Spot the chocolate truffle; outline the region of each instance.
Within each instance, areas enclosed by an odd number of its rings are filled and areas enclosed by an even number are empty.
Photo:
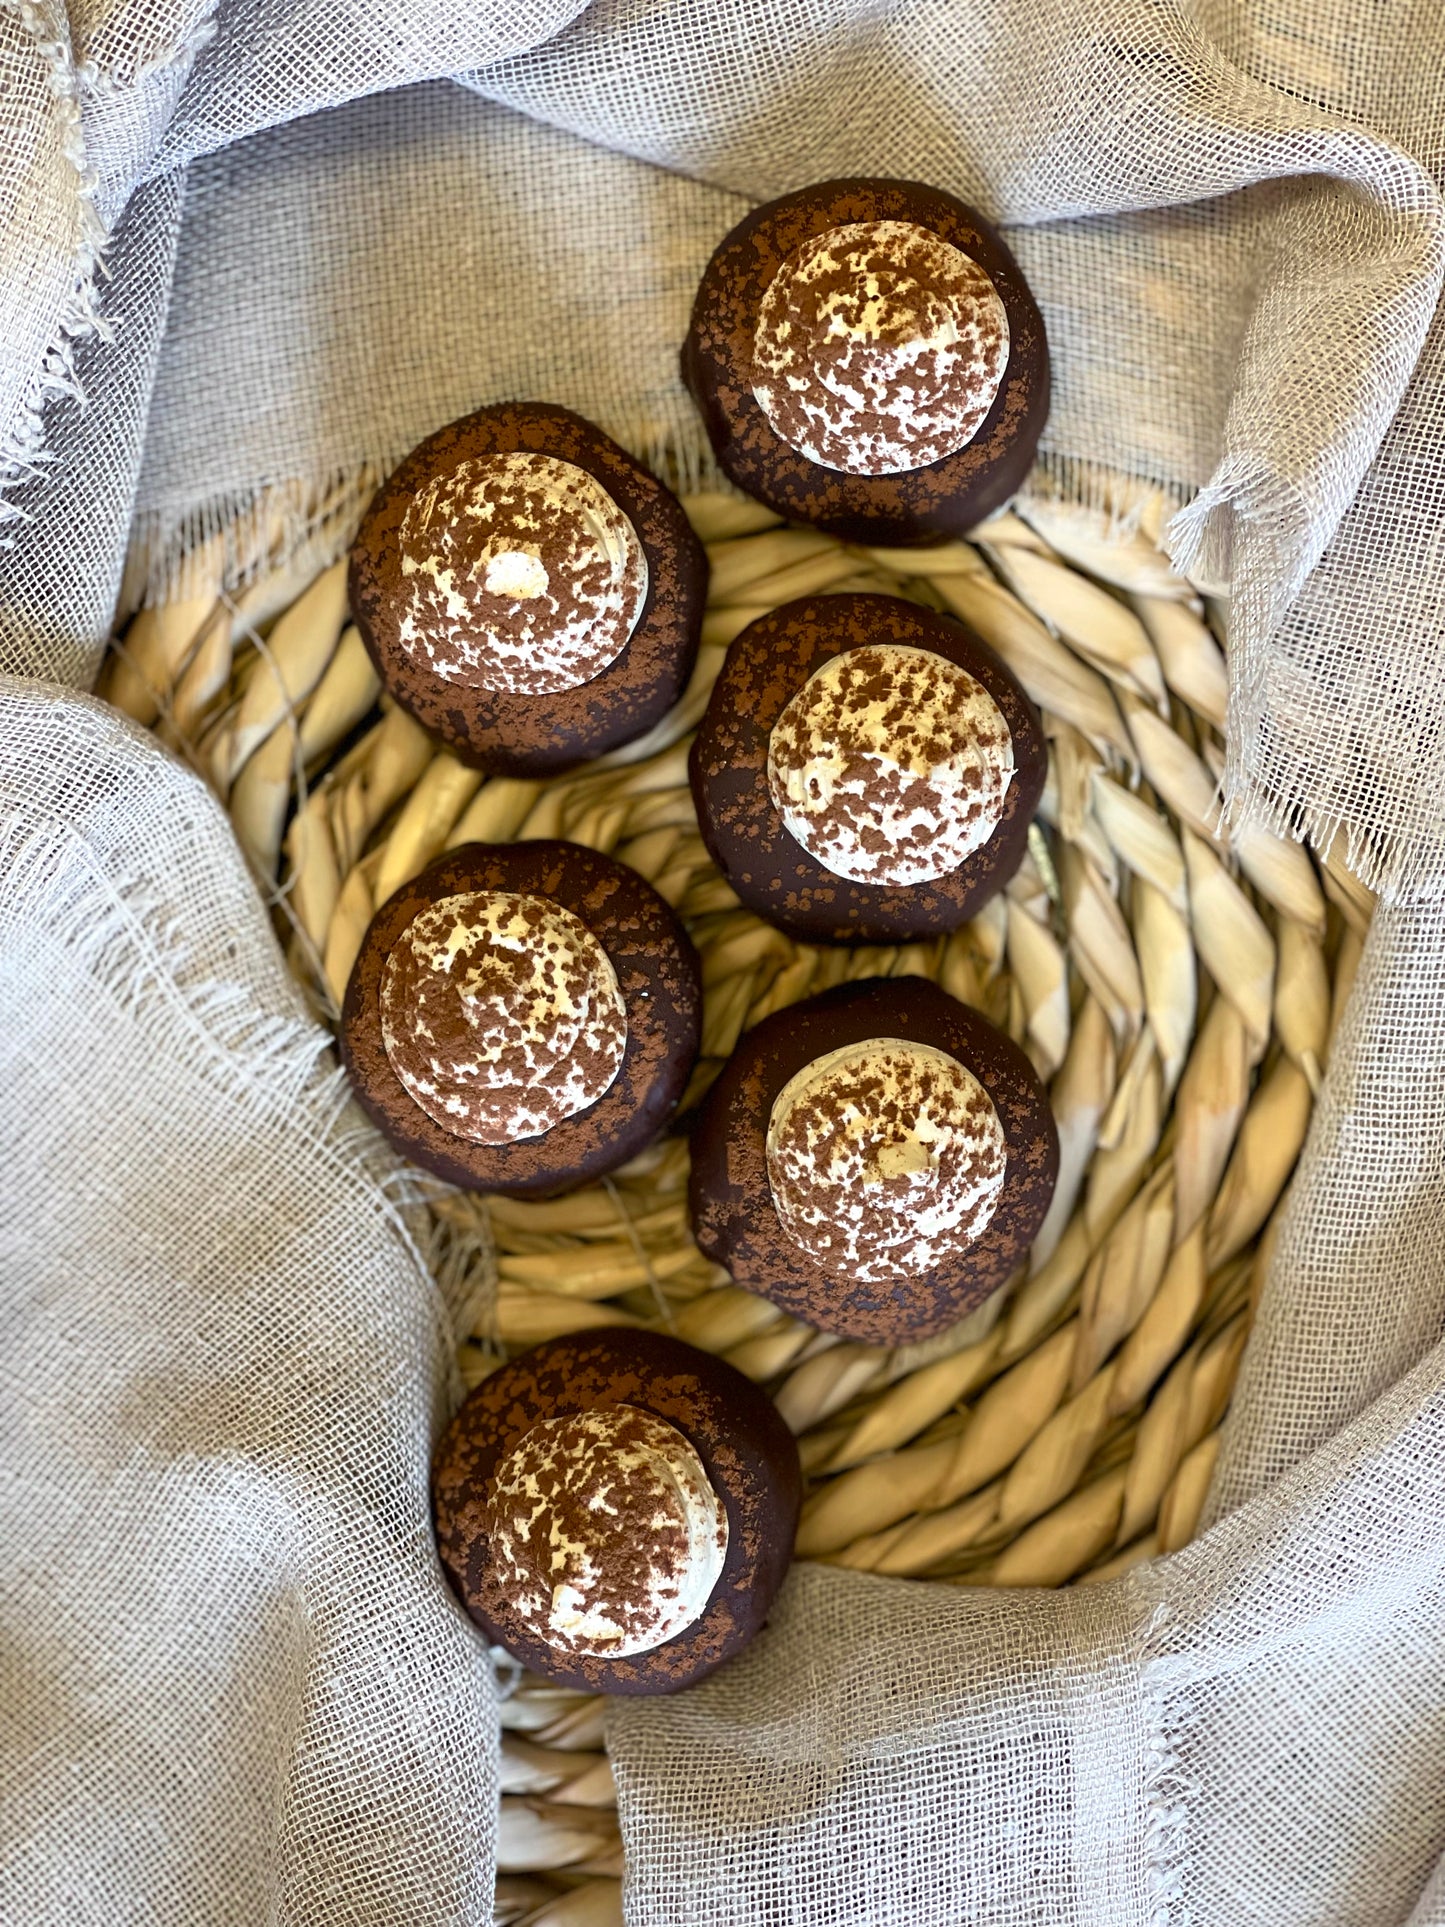
[[[589,848],[562,841],[542,840],[505,845],[467,844],[438,859],[380,907],[366,933],[348,984],[340,1025],[343,1060],[362,1105],[396,1146],[418,1163],[459,1185],[521,1195],[555,1192],[612,1170],[646,1146],[666,1124],[684,1088],[700,1041],[701,993],[698,957],[667,903],[637,873]]]
[[[567,1686],[624,1695],[668,1693],[702,1678],[742,1648],[761,1628],[790,1561],[801,1498],[801,1473],[794,1439],[764,1392],[723,1361],[663,1334],[614,1327],[578,1333],[531,1349],[483,1381],[458,1412],[437,1453],[433,1478],[435,1523],[443,1567],[462,1604],[487,1635],[537,1672]]]
[[[1047,773],[1047,748],[1038,715],[1019,683],[986,643],[955,619],[892,596],[848,594],[802,598],[774,609],[743,630],[730,647],[690,754],[690,776],[702,836],[717,866],[745,905],[805,942],[896,942],[956,929],[1008,880],[1021,860]]]
[[[988,1021],[926,979],[913,977],[849,983],[772,1015],[744,1036],[705,1101],[693,1133],[690,1200],[696,1243],[736,1281],[810,1324],[868,1344],[891,1345],[929,1337],[957,1321],[1003,1284],[1025,1256],[1048,1210],[1058,1172],[1058,1138],[1045,1090],[1024,1052]]]
[[[850,541],[893,544],[923,543],[964,534],[1009,499],[1030,467],[1050,407],[1049,361],[1043,321],[1016,262],[998,232],[982,216],[947,194],[912,182],[857,178],[828,181],[752,210],[722,241],[704,272],[682,356],[682,374],[703,415],[718,460],[733,482],[789,519],[814,523]]]
[[[349,590],[356,621],[383,684],[401,706],[469,763],[498,773],[543,774],[595,757],[646,732],[679,699],[695,663],[707,578],[706,555],[673,494],[598,428],[566,410],[543,404],[505,404],[484,409],[436,432],[411,453],[372,500],[351,550]]]

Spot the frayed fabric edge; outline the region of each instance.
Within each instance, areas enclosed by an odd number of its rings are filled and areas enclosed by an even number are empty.
[[[1144,1630],[1140,1658],[1140,1680],[1144,1730],[1143,1788],[1144,1808],[1144,1867],[1149,1927],[1188,1927],[1192,1917],[1184,1889],[1189,1863],[1189,1817],[1199,1786],[1184,1766],[1179,1746],[1180,1738],[1198,1718],[1197,1708],[1167,1655],[1166,1638],[1173,1618],[1167,1605],[1157,1603]]]
[[[78,63],[75,70],[78,84],[89,95],[102,99],[133,91],[157,77],[189,69],[203,50],[217,37],[219,0],[207,0],[208,12],[203,14],[191,32],[178,43],[147,59],[137,59],[129,65],[102,67],[92,58]]]
[[[1279,839],[1306,843],[1324,859],[1338,844],[1347,866],[1368,890],[1394,900],[1445,891],[1439,848],[1432,839],[1397,832],[1387,837],[1350,822],[1326,804],[1306,804],[1292,786],[1262,768],[1261,726],[1270,713],[1266,651],[1327,545],[1321,535],[1310,535],[1310,518],[1297,488],[1261,473],[1253,463],[1231,462],[1177,510],[1161,534],[1161,543],[1175,568],[1208,595],[1217,595],[1228,602],[1231,634],[1241,645],[1229,651],[1230,701],[1220,793],[1222,827],[1233,832],[1260,831]]]
[[[1127,473],[1090,459],[1043,450],[1014,499],[1024,506],[1079,508],[1099,518],[1101,536],[1108,541],[1126,541],[1140,534],[1162,546],[1166,518],[1184,508],[1192,492],[1186,485],[1166,479]]]
[[[1408,838],[1398,833],[1386,840],[1323,806],[1306,806],[1296,798],[1275,788],[1266,777],[1249,767],[1230,732],[1220,794],[1220,816],[1223,829],[1236,835],[1258,830],[1280,840],[1306,844],[1323,862],[1338,847],[1348,871],[1373,895],[1390,902],[1437,898],[1445,894],[1445,874],[1438,842],[1426,836]]]
[[[338,1179],[365,1188],[401,1243],[427,1293],[438,1328],[438,1364],[452,1406],[459,1388],[456,1358],[460,1318],[477,1317],[494,1289],[495,1268],[489,1240],[452,1233],[418,1208],[437,1192],[435,1181],[390,1157],[374,1128],[350,1111],[346,1075],[331,1057],[332,1038],[302,1013],[263,1012],[243,985],[216,979],[195,980],[192,948],[180,917],[166,912],[144,880],[109,876],[80,832],[59,818],[28,810],[0,788],[0,875],[4,875],[6,918],[14,918],[33,894],[44,894],[47,930],[144,1025],[163,1007],[181,1015],[216,1082],[239,1102],[283,1093],[286,1106],[335,1166]]]
[[[10,492],[36,479],[47,460],[45,414],[51,402],[82,399],[76,368],[77,351],[83,342],[97,337],[108,338],[109,327],[101,312],[98,285],[104,248],[110,237],[99,209],[99,178],[87,159],[77,78],[64,14],[33,0],[0,0],[30,35],[49,74],[60,152],[74,173],[77,235],[70,290],[58,313],[49,345],[15,416],[0,435],[0,527],[25,518],[25,510],[9,498]]]
[[[317,481],[288,480],[262,484],[251,490],[213,498],[182,511],[140,510],[133,521],[116,618],[129,618],[137,609],[239,591],[267,574],[284,570],[298,579],[323,570],[345,553],[368,502],[395,462],[379,456],[336,471]]]
[[[1232,604],[1236,632],[1245,621],[1258,633],[1272,633],[1308,574],[1313,552],[1303,553],[1303,512],[1297,493],[1280,485],[1269,487],[1250,469],[1222,476],[1195,492],[1181,484],[1129,474],[1081,458],[1044,453],[1016,497],[1026,516],[1030,505],[1079,507],[1098,518],[1103,538],[1123,541],[1141,534],[1156,543],[1174,566],[1200,593]],[[1441,881],[1434,845],[1382,847],[1376,838],[1323,807],[1312,808],[1273,788],[1257,766],[1256,730],[1248,721],[1265,713],[1265,691],[1252,685],[1245,664],[1231,662],[1231,705],[1221,789],[1221,824],[1235,833],[1258,830],[1280,839],[1308,843],[1323,859],[1339,841],[1348,867],[1372,892],[1407,894]],[[1268,572],[1283,578],[1284,588],[1264,607],[1245,584],[1234,589],[1240,523],[1269,530]],[[1265,564],[1255,555],[1248,568],[1256,576]],[[1299,550],[1294,567],[1284,569],[1284,556]]]
[[[124,619],[140,608],[242,589],[268,572],[283,570],[298,578],[325,569],[346,552],[371,496],[409,451],[410,445],[365,456],[316,480],[280,479],[184,508],[142,508],[134,518],[118,613]],[[1080,457],[1043,452],[1016,498],[1022,504],[1079,506],[1100,518],[1101,533],[1108,539],[1127,539],[1140,533],[1161,544],[1166,523],[1191,497],[1187,486],[1161,478],[1133,475]],[[700,426],[679,420],[645,437],[620,437],[630,451],[679,495],[706,490],[748,499],[720,470]]]

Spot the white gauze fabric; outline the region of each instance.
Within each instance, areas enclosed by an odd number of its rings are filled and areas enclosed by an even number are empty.
[[[0,680],[0,1267],[5,1294],[0,1463],[0,1920],[19,1923],[370,1923],[486,1921],[490,1916],[497,1740],[490,1660],[441,1581],[427,1521],[429,1452],[452,1399],[453,1312],[396,1197],[394,1164],[358,1114],[281,961],[221,810],[154,742],[94,702],[6,677]]]
[[[613,1721],[633,1923],[881,1921],[1445,1924],[1441,1747],[1445,1272],[1444,593],[1438,537],[1445,428],[1445,331],[1433,328],[1444,236],[1445,22],[1415,0],[873,0],[537,0],[479,7],[292,0],[0,0],[0,69],[6,81],[0,437],[11,514],[0,559],[0,662],[72,685],[92,677],[133,534],[126,600],[181,590],[196,569],[232,580],[325,531],[333,546],[376,475],[447,417],[509,393],[572,404],[683,482],[710,470],[674,361],[700,264],[750,200],[841,171],[917,175],[1003,219],[1048,319],[1058,394],[1034,488],[1103,500],[1123,475],[1161,484],[1180,505],[1175,551],[1231,601],[1230,800],[1282,827],[1345,828],[1356,863],[1385,890],[1251,1345],[1202,1544],[1124,1583],[1064,1596],[975,1595],[800,1568],[756,1650],[690,1695],[622,1710]],[[90,851],[153,944],[136,970],[116,917],[90,924],[59,853],[0,869],[0,963],[23,973],[1,1114],[18,1145],[2,1223],[26,1333],[7,1386],[3,1552],[24,1581],[0,1606],[18,1721],[0,1737],[6,1913],[29,1919],[484,1921],[490,1802],[485,1686],[425,1556],[424,1443],[439,1337],[418,1334],[421,1272],[352,1137],[319,1122],[319,1073],[236,1013],[283,1008],[282,972],[213,812],[150,751],[32,689],[0,733],[0,780]],[[103,1491],[109,1563],[51,1526]],[[128,1608],[73,1626],[96,1569]],[[287,1400],[235,1357],[293,1361]],[[152,1413],[160,1447],[136,1449],[137,1412]]]

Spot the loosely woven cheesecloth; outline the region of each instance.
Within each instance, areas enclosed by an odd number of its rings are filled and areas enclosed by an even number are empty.
[[[287,555],[334,547],[377,476],[425,432],[480,401],[525,394],[577,406],[682,484],[710,474],[674,357],[701,262],[749,200],[843,171],[913,176],[952,189],[1007,224],[1054,341],[1058,398],[1032,488],[1128,509],[1129,476],[1167,490],[1175,558],[1228,601],[1232,684],[1226,797],[1240,818],[1347,842],[1351,862],[1383,893],[1250,1343],[1202,1540],[1113,1584],[1058,1594],[963,1592],[800,1566],[763,1642],[707,1686],[612,1719],[633,1922],[1403,1924],[1445,1923],[1445,1600],[1445,736],[1444,331],[1431,330],[1445,244],[1445,18],[1426,0],[797,0],[512,0],[507,4],[0,0],[0,466],[0,663],[17,676],[0,691],[0,1223],[7,1330],[0,1356],[0,1919],[33,1922],[484,1922],[496,1780],[489,1670],[438,1582],[426,1535],[425,1458],[451,1396],[448,1262],[411,1215],[412,1183],[355,1120],[289,985],[220,810],[157,747],[83,699],[116,603],[186,595],[202,565],[235,585]]]

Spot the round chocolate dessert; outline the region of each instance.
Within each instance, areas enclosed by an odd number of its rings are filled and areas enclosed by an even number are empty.
[[[812,596],[779,606],[746,627],[731,645],[690,753],[690,776],[701,832],[713,860],[743,903],[799,940],[813,943],[906,941],[956,929],[1008,880],[1020,863],[1047,774],[1047,749],[1039,716],[1018,681],[985,642],[954,619],[898,598],[867,593]]]
[[[463,1606],[488,1635],[531,1669],[566,1686],[624,1695],[667,1693],[701,1679],[746,1645],[762,1627],[790,1560],[801,1501],[801,1472],[793,1436],[765,1394],[727,1363],[663,1334],[606,1327],[542,1344],[492,1374],[466,1400],[441,1443],[432,1475],[435,1524],[443,1567]]]
[[[349,591],[352,611],[382,683],[399,704],[466,761],[490,771],[535,775],[565,768],[632,740],[654,725],[681,696],[695,662],[707,581],[706,555],[674,495],[594,425],[564,409],[544,404],[503,404],[478,411],[427,438],[402,462],[368,507],[350,554]]]
[[[634,871],[594,850],[564,841],[540,840],[506,845],[467,844],[437,859],[379,908],[366,933],[345,993],[340,1036],[343,1060],[362,1105],[395,1145],[416,1162],[461,1186],[521,1195],[553,1193],[609,1172],[645,1147],[664,1128],[685,1086],[701,1036],[701,985],[697,954],[670,906]]]
[[[852,541],[897,545],[963,535],[1013,496],[1032,461],[1050,407],[1049,361],[1043,319],[1003,238],[982,216],[946,193],[906,181],[843,178],[798,191],[753,210],[725,237],[704,272],[682,356],[682,375],[699,406],[720,465],[736,484],[789,519],[810,522]]]
[[[706,1098],[693,1134],[690,1203],[696,1242],[738,1284],[813,1325],[868,1344],[891,1345],[932,1336],[964,1316],[1004,1283],[1027,1254],[1048,1209],[1058,1174],[1058,1137],[1045,1090],[1026,1055],[1005,1034],[925,978],[899,978],[848,983],[770,1016],[745,1035]]]

